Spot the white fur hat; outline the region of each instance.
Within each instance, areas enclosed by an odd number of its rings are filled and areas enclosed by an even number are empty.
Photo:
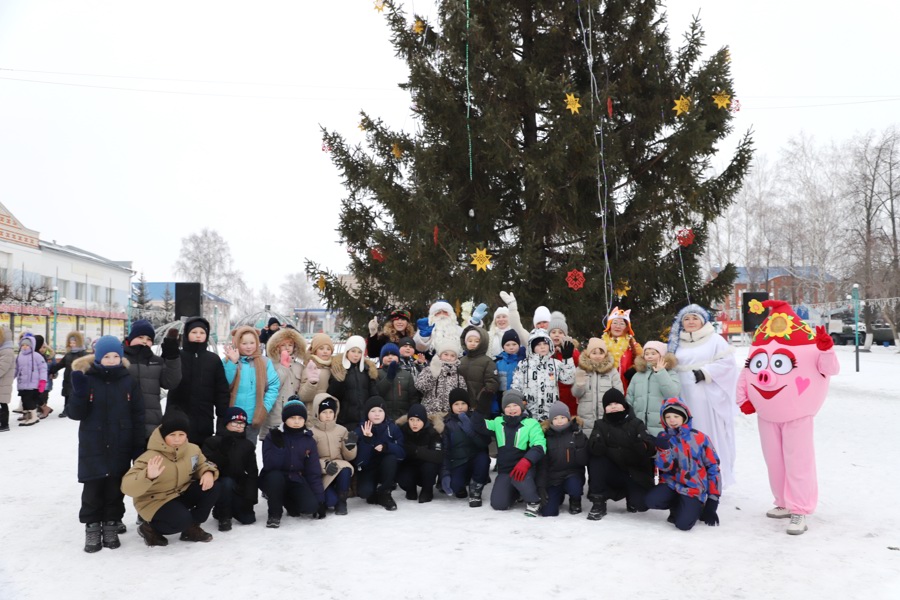
[[[342,360],[342,364],[344,368],[350,370],[351,364],[347,357],[347,353],[350,349],[357,348],[363,353],[363,357],[359,362],[358,366],[360,371],[364,370],[366,344],[366,340],[360,336],[354,335],[347,339],[344,349]]]
[[[551,321],[551,312],[547,307],[543,306],[539,306],[535,311],[533,319],[533,323],[535,327],[541,322],[547,322]]]
[[[493,317],[495,318],[499,315],[507,315],[507,317],[510,313],[509,308],[504,306],[501,306],[496,309],[494,314]]]
[[[430,324],[433,324],[433,318],[438,312],[445,311],[451,316],[455,316],[455,312],[452,306],[448,302],[443,300],[439,300],[431,305],[429,309],[429,318]]]

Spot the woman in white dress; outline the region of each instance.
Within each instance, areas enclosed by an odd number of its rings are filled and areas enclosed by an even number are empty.
[[[727,487],[734,482],[735,439],[734,426],[736,384],[740,370],[734,356],[734,350],[723,337],[716,333],[710,321],[709,313],[703,308],[695,304],[690,304],[679,311],[673,323],[669,337],[669,351],[674,353],[678,361],[677,371],[681,381],[682,399],[693,414],[693,428],[705,433],[711,440],[719,456],[723,487]]]

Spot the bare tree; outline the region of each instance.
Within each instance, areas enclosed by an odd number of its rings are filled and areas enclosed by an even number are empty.
[[[318,308],[321,306],[313,284],[303,272],[287,274],[285,282],[281,284],[280,289],[281,293],[280,298],[284,312],[290,314],[296,308]]]
[[[183,239],[178,261],[175,265],[176,273],[190,281],[200,282],[204,289],[214,294],[236,300],[243,286],[242,273],[234,268],[233,261],[228,243],[217,231],[205,228],[198,234],[193,234]]]

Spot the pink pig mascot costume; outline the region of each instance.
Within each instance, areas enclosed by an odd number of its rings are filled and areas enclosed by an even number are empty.
[[[808,324],[800,319],[785,301],[767,299],[761,306],[771,309],[768,317],[756,330],[747,362],[739,377],[737,391],[737,403],[745,414],[757,413],[759,434],[775,505],[766,515],[772,518],[791,518],[787,534],[798,535],[807,530],[806,516],[814,512],[817,503],[818,491],[814,447],[813,420],[826,398],[830,377],[839,373],[839,363],[833,348],[833,342],[822,326],[813,331]]]

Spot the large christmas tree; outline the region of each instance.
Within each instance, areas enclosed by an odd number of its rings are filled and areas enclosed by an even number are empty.
[[[532,309],[541,304],[566,313],[572,334],[582,337],[602,330],[602,319],[613,304],[631,309],[639,339],[660,335],[687,299],[707,306],[729,292],[735,273],[729,264],[708,284],[697,263],[706,242],[707,227],[730,203],[748,169],[753,147],[746,134],[723,172],[710,174],[710,160],[719,142],[731,132],[730,96],[734,94],[726,47],[703,59],[703,31],[696,19],[677,50],[672,51],[660,3],[650,0],[469,0],[440,0],[436,23],[405,14],[397,3],[384,2],[398,55],[408,63],[410,76],[401,86],[412,94],[418,126],[414,135],[389,129],[378,118],[362,113],[366,144],[350,148],[338,132],[322,132],[349,193],[342,204],[339,232],[350,253],[351,286],[315,263],[307,263],[307,274],[320,284],[323,298],[330,308],[341,309],[357,333],[372,316],[385,317],[393,306],[408,308],[421,317],[434,300],[485,302],[496,308],[500,289],[515,292],[525,325],[530,327]],[[583,289],[569,287],[566,275],[576,270],[584,272]],[[492,258],[486,271],[471,264],[481,248]],[[693,243],[681,247],[675,238],[679,229],[691,229]]]

